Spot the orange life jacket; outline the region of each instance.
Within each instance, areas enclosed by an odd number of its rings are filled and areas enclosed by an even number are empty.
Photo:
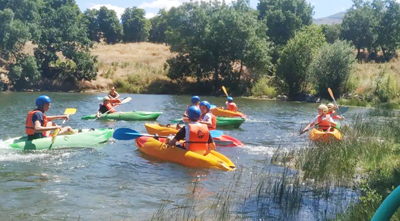
[[[110,109],[109,113],[114,113],[115,111],[116,110],[111,108],[113,108],[113,105],[110,103],[108,103],[104,105],[105,104],[103,104],[109,111]]]
[[[227,106],[227,110],[236,112],[238,110],[237,106],[234,102],[230,102],[230,104],[228,101]]]
[[[335,113],[337,112],[333,110],[333,111],[326,113],[331,116],[333,117],[331,118],[334,120],[340,119],[338,118],[340,117],[336,114]],[[334,116],[333,116],[331,115],[335,115]]]
[[[217,129],[216,128],[216,120],[217,122],[215,115],[214,116],[211,112],[207,112],[210,113],[211,117],[211,125],[208,125],[207,123],[208,129],[213,130]],[[203,118],[207,113],[206,114],[202,114],[200,118],[203,119]]]
[[[33,115],[37,112],[39,112],[41,111],[37,109],[29,112],[26,119],[25,131],[27,135],[34,135],[35,133],[34,125],[32,121],[32,119]],[[40,126],[46,126],[48,121],[46,115],[43,114],[43,124]],[[50,131],[45,131],[41,133],[46,137],[49,135]]]
[[[318,129],[327,130],[331,128],[332,124],[333,123],[329,121],[330,115],[326,114],[325,117],[325,119],[322,119],[322,115],[318,116]]]
[[[209,131],[207,125],[199,123],[190,123],[186,125],[185,124],[186,130],[186,135],[185,140],[186,138],[185,146],[187,150],[196,152],[197,151],[207,151],[208,149],[208,145],[209,135],[210,137]]]

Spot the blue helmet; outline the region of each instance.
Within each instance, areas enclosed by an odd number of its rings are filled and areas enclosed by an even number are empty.
[[[194,103],[196,103],[200,101],[200,97],[198,96],[194,96],[191,98],[191,102]]]
[[[191,106],[187,111],[188,116],[190,120],[195,121],[197,121],[200,117],[201,113],[200,109],[196,106]]]
[[[50,96],[44,95],[39,96],[36,100],[36,106],[41,107],[45,106],[44,105],[44,104],[49,103],[51,103],[51,101],[49,97]]]
[[[211,107],[210,103],[207,101],[202,101],[200,104],[200,106],[206,106],[207,110],[209,111]]]
[[[227,101],[231,102],[232,100],[233,102],[233,98],[229,96],[227,97]]]

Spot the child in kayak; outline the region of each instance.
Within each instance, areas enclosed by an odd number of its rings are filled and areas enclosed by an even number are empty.
[[[207,101],[204,101],[200,102],[200,111],[201,109],[200,123],[206,124],[210,130],[215,130],[216,128],[216,117],[210,112],[211,106],[209,102]]]
[[[315,125],[318,125],[318,129],[324,130],[324,131],[328,130],[332,127],[335,127],[335,124],[332,118],[327,114],[328,112],[328,108],[326,105],[322,104],[318,106],[318,114],[313,121],[313,122],[308,125],[305,129],[301,131],[301,134],[305,133],[308,130]]]
[[[107,96],[106,95],[103,99],[103,103],[99,105],[101,106],[100,107],[97,113],[97,118],[100,118],[101,115],[107,113],[114,113],[115,111],[114,107],[110,102],[110,98]]]
[[[215,145],[213,141],[209,131],[207,125],[200,123],[199,120],[201,114],[200,109],[196,106],[191,106],[187,111],[189,122],[183,127],[179,130],[175,137],[169,137],[167,140],[167,144],[171,146],[175,145],[177,141],[181,140],[185,140],[184,145],[185,149],[195,152],[199,154],[206,155],[211,149],[215,150]]]
[[[183,115],[186,119],[188,116],[187,111],[190,107],[195,106],[197,106],[199,108],[200,97],[198,96],[193,96],[191,99],[191,104],[187,106],[187,107]]]
[[[69,120],[69,115],[46,116],[44,113],[50,109],[50,105],[51,101],[47,95],[40,95],[36,100],[36,104],[37,108],[29,112],[26,119],[25,131],[28,136],[28,140],[30,140],[47,137],[50,135],[50,131],[53,130],[60,129],[59,135],[66,133],[66,132],[75,133],[70,126],[62,127],[52,122],[52,120],[61,119]]]
[[[111,90],[108,95],[108,96],[110,99],[111,104],[116,105],[122,102],[121,101],[119,98],[120,95],[116,91],[114,87],[113,86]]]
[[[331,116],[333,120],[343,120],[346,119],[342,116],[340,116],[336,114],[335,113],[337,108],[339,108],[332,103],[330,103],[326,106],[328,107],[328,112],[327,114]]]
[[[237,105],[233,102],[233,98],[228,96],[227,98],[226,105],[226,110],[233,111],[233,112],[237,112],[238,110]]]

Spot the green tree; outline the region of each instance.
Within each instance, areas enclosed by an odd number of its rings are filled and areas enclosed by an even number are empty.
[[[275,43],[275,45],[285,45],[288,40],[293,37],[296,31],[301,29],[302,27],[307,26],[312,24],[313,8],[310,3],[305,0],[260,0],[257,8],[259,12],[259,19],[264,21],[268,27],[267,31],[267,35],[269,36],[271,41]]]
[[[98,18],[99,29],[102,33],[102,35],[105,39],[105,41],[109,44],[111,44],[119,42],[122,38],[122,26],[119,21],[119,20],[115,11],[107,8],[105,6],[101,7],[99,11]]]
[[[90,40],[98,42],[103,38],[102,33],[100,30],[98,19],[99,11],[95,9],[87,9],[84,13],[83,18],[84,19],[82,19],[87,28],[87,30],[88,36]]]
[[[363,2],[363,0],[353,0],[353,5],[346,13],[343,20],[342,24],[342,28],[341,37],[353,43],[357,49],[357,58],[361,59],[360,54],[361,49],[366,48],[370,51],[378,36],[376,29],[378,25],[379,19],[374,16],[374,11],[371,5],[367,2]]]
[[[149,35],[149,40],[150,42],[159,43],[166,43],[166,37],[165,33],[167,30],[168,26],[167,19],[168,13],[166,10],[162,9],[161,9],[156,16],[150,19],[151,25],[151,27]]]
[[[283,85],[282,86],[283,90],[287,93],[290,99],[296,99],[297,95],[305,91],[305,86],[307,75],[307,71],[310,64],[312,60],[313,55],[325,42],[325,38],[320,27],[314,26],[309,26],[300,31],[298,31],[292,39],[290,39],[284,47],[279,58],[276,73],[277,78],[282,81]]]
[[[137,8],[138,7],[133,7],[131,8],[126,8],[121,18],[123,27],[124,39],[125,42],[140,42],[147,41],[149,37],[149,32],[151,28],[151,25],[150,21],[145,18],[145,10]]]
[[[335,91],[335,95],[339,96],[346,92],[346,85],[351,72],[352,67],[355,61],[354,53],[353,48],[350,42],[340,40],[336,40],[333,44],[325,44],[315,55],[311,63],[308,71],[309,73],[310,79],[312,79],[316,90],[318,94],[325,98],[329,98],[329,95],[327,91],[329,87],[334,91]]]
[[[30,89],[35,85],[37,84],[41,77],[41,74],[38,68],[36,60],[34,56],[26,55],[22,55],[18,58],[17,63],[11,65],[10,72],[9,70],[8,77],[9,79],[14,88],[18,90],[25,89]]]
[[[331,25],[321,25],[322,27],[322,31],[325,36],[327,42],[331,44],[333,43],[340,38],[341,28],[341,24],[333,24]]]

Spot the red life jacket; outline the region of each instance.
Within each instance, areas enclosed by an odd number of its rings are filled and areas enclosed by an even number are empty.
[[[114,113],[115,111],[116,110],[111,108],[113,108],[113,105],[110,103],[108,103],[104,105],[105,104],[103,104],[109,111],[110,109],[109,113]]]
[[[230,102],[230,104],[228,101],[227,106],[227,110],[235,112],[238,110],[237,106],[234,102]]]
[[[34,125],[32,121],[32,119],[33,115],[37,112],[39,112],[41,111],[36,109],[29,112],[26,119],[25,131],[27,135],[34,135],[35,133]],[[40,126],[46,126],[48,121],[46,115],[43,114],[43,124]],[[50,131],[45,131],[41,133],[46,137],[49,135]]]
[[[210,113],[211,117],[211,125],[208,125],[207,123],[208,129],[213,130],[215,130],[217,126],[216,125],[217,120],[215,116],[215,114],[214,116],[211,112],[207,112]],[[206,114],[202,114],[200,118],[203,119],[203,118],[207,113]]]
[[[208,149],[208,145],[209,135],[210,137],[209,131],[207,125],[199,123],[190,123],[186,125],[185,124],[186,129],[185,146],[187,150],[196,152],[197,151],[207,151]]]
[[[327,130],[331,128],[332,124],[333,123],[329,121],[330,115],[326,114],[325,117],[325,119],[323,120],[321,115],[319,116],[318,117],[318,129]]]

